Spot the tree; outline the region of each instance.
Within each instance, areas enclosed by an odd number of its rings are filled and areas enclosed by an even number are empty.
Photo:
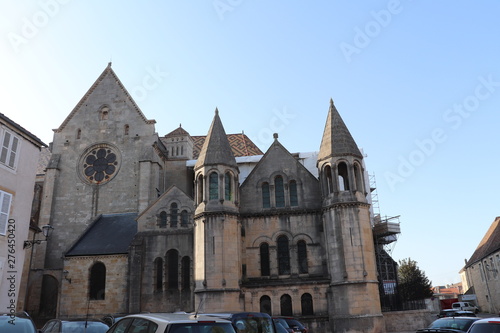
[[[417,262],[408,258],[399,261],[398,273],[399,285],[399,293],[403,301],[419,300],[431,297],[433,295],[431,283],[422,270],[417,266]]]

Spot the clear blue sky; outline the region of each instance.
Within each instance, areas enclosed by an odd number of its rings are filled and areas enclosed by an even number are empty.
[[[400,215],[402,233],[392,252],[395,259],[413,258],[436,286],[457,282],[465,258],[469,258],[499,211],[498,140],[500,93],[500,2],[490,0],[477,2],[463,1],[274,1],[252,0],[164,1],[14,1],[0,0],[0,17],[0,111],[48,143],[52,141],[52,130],[60,125],[111,60],[114,70],[147,117],[157,121],[156,130],[162,136],[181,125],[192,135],[205,135],[217,106],[227,134],[245,131],[264,152],[272,142],[272,132],[278,132],[280,142],[291,152],[318,151],[331,97],[359,146],[365,150],[367,169],[376,177],[381,214],[389,216]]]

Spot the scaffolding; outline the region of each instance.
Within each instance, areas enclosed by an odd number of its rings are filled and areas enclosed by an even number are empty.
[[[400,232],[400,225],[399,216],[387,217],[381,217],[375,177],[374,175],[369,175],[372,210],[372,227],[375,247],[381,302],[382,309],[386,311],[394,310],[399,308],[397,288],[398,283],[397,274],[397,264],[392,258],[392,253]]]

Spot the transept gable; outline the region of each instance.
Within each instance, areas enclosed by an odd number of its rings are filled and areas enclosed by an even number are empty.
[[[112,82],[114,91],[125,94],[126,103],[128,104],[135,110],[139,117],[141,119],[147,124],[155,124],[156,120],[148,120],[133,99],[119,79],[111,67],[111,61],[106,68],[80,100],[63,122],[54,132],[58,133],[62,131],[75,115],[90,99],[94,97],[94,94],[99,95],[105,95],[108,100],[112,100],[114,97],[108,87],[104,88],[105,82]],[[107,107],[106,103],[102,103],[102,107]]]
[[[301,179],[301,181],[311,181],[316,184],[319,183],[317,178],[286,149],[278,140],[277,134],[274,135],[275,140],[257,164],[249,174],[241,186],[242,190],[248,184],[253,184],[262,180],[263,177],[270,177],[277,172],[281,172],[290,177],[296,177]]]

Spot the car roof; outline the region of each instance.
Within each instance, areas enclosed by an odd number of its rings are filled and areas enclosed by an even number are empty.
[[[145,318],[153,321],[162,322],[186,322],[201,321],[224,322],[229,322],[222,318],[217,317],[213,316],[208,316],[204,314],[196,315],[197,314],[177,313],[146,313],[142,314],[137,314],[127,315],[121,319],[128,318]]]
[[[500,317],[492,317],[488,318],[485,318],[477,320],[474,324],[487,323],[496,323],[500,324]]]

